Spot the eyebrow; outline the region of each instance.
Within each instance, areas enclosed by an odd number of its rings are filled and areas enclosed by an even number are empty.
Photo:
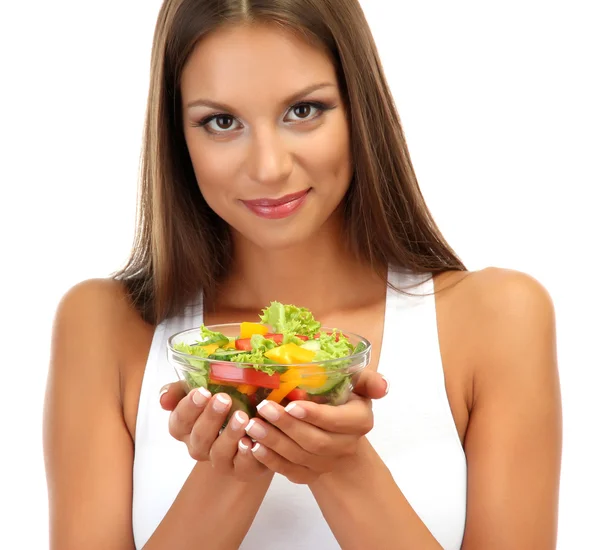
[[[293,103],[307,95],[318,90],[329,87],[335,87],[335,84],[327,82],[311,85],[303,89],[284,100],[284,105],[288,105]],[[208,99],[201,98],[190,102],[187,105],[187,109],[198,106],[204,106],[216,109],[231,112],[236,110],[226,104],[213,101]]]

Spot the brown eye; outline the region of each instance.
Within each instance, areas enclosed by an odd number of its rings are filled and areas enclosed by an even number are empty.
[[[233,125],[233,117],[224,115],[226,116],[219,116],[215,118],[215,121],[218,127],[223,130],[227,130],[231,128]]]
[[[300,104],[293,108],[294,115],[301,119],[304,119],[308,117],[311,113],[311,105],[305,104]]]
[[[320,102],[312,101],[305,101],[307,102],[298,103],[292,106],[289,110],[286,117],[286,121],[293,123],[309,122],[318,119],[326,111],[333,109],[335,107],[326,105]]]
[[[222,134],[229,133],[229,130],[235,130],[240,128],[241,124],[236,125],[237,120],[233,116],[226,114],[215,114],[206,118],[197,125],[203,127],[208,133],[215,134]]]

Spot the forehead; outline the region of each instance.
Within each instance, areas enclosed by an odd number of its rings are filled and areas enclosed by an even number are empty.
[[[233,103],[243,97],[256,100],[260,98],[278,100],[312,84],[328,81],[336,84],[336,75],[334,66],[326,52],[302,39],[297,34],[274,25],[262,24],[245,24],[220,28],[201,40],[188,60],[182,74],[181,88],[183,104],[200,96]]]

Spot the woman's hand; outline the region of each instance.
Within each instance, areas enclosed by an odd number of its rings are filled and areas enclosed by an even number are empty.
[[[387,380],[375,372],[366,371],[362,375],[348,403],[335,407],[303,401],[292,402],[285,409],[279,405],[269,401],[263,401],[258,408],[258,413],[269,422],[259,419],[253,419],[246,426],[246,431],[256,442],[252,448],[252,453],[256,459],[270,470],[284,475],[293,482],[305,484],[313,482],[322,474],[332,471],[340,459],[354,454],[362,437],[372,429],[373,425],[372,399],[386,396],[388,388]]]
[[[170,434],[176,439],[186,444],[191,457],[198,461],[211,463],[214,469],[221,474],[231,475],[242,481],[249,481],[267,472],[266,467],[256,460],[250,451],[252,443],[243,430],[248,424],[248,415],[238,410],[231,417],[225,429],[221,430],[232,404],[231,397],[223,392],[213,396],[204,388],[193,389],[186,395],[182,383],[173,383],[164,388],[159,400],[163,409],[170,411],[169,428]]]

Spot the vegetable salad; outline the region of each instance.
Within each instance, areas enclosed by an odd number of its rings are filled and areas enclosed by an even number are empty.
[[[294,400],[306,400],[335,405],[343,403],[347,400],[352,389],[352,374],[348,372],[349,357],[367,349],[367,345],[361,341],[354,347],[347,336],[338,330],[324,331],[309,309],[273,302],[263,310],[258,322],[244,322],[240,324],[239,336],[231,337],[211,330],[205,326],[200,327],[198,340],[192,344],[178,343],[173,344],[173,349],[187,356],[185,361],[191,367],[180,370],[190,388],[205,387],[212,393],[226,392],[232,397],[233,405],[230,414],[237,410],[243,410],[251,417],[256,414],[256,405],[265,399],[285,405]]]

